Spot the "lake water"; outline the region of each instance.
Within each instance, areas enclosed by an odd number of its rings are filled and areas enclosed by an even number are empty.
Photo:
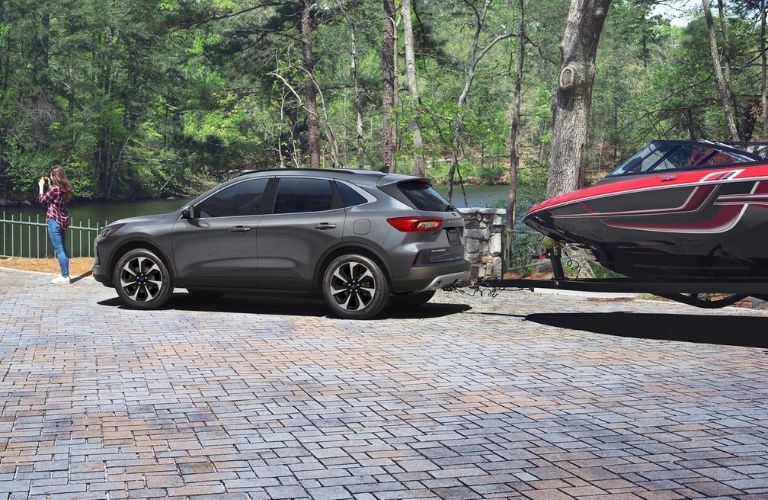
[[[94,226],[97,222],[102,226],[105,221],[110,222],[123,218],[144,215],[171,212],[183,206],[186,200],[178,199],[174,200],[146,200],[130,202],[126,201],[97,202],[77,201],[72,202],[68,208],[71,220],[75,223],[87,224],[89,219]],[[469,185],[465,187],[467,194],[467,204],[465,204],[460,187],[456,186],[454,190],[454,204],[458,207],[494,207],[497,200],[507,201],[508,185]],[[16,220],[22,215],[25,221],[29,216],[34,220],[37,215],[44,220],[44,209],[37,204],[31,207],[11,208],[5,207],[6,219],[13,215]],[[447,186],[435,186],[442,193],[447,193]]]

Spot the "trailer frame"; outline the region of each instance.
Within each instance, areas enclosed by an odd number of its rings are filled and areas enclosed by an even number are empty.
[[[565,275],[561,259],[562,252],[559,244],[546,245],[543,255],[535,255],[531,257],[538,260],[550,259],[554,277],[550,279],[508,279],[484,278],[477,281],[472,288],[513,289],[549,289],[599,293],[651,294],[700,308],[716,308],[725,307],[751,296],[768,301],[768,280],[731,280],[658,281],[645,281],[626,277],[610,278],[568,279]],[[710,294],[727,295],[726,297],[711,296]]]

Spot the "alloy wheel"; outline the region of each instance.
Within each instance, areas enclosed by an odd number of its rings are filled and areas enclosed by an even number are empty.
[[[120,273],[120,285],[127,297],[136,302],[148,302],[156,298],[163,288],[163,274],[161,269],[157,262],[150,258],[142,256],[137,256],[127,261],[123,266]]]
[[[375,297],[377,292],[376,280],[371,270],[363,263],[356,261],[349,261],[343,263],[335,269],[332,275],[330,285],[331,296],[338,306],[347,311],[359,311],[367,307]]]

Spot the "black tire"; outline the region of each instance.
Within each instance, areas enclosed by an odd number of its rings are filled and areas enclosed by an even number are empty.
[[[327,305],[335,316],[345,319],[358,319],[363,320],[370,319],[378,315],[387,304],[389,298],[387,278],[378,264],[368,257],[357,254],[341,255],[335,259],[328,265],[323,274],[322,287],[323,296]]]
[[[434,289],[430,291],[419,292],[415,293],[402,295],[394,295],[390,297],[390,306],[396,308],[415,309],[429,302],[434,296],[436,292]]]
[[[138,248],[129,251],[120,258],[113,271],[113,284],[123,303],[129,308],[145,310],[156,309],[165,304],[173,292],[172,278],[163,260],[154,253],[146,249]]]

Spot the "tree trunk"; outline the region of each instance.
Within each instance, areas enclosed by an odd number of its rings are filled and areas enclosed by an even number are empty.
[[[393,120],[394,97],[395,91],[394,43],[395,39],[395,13],[394,0],[383,0],[384,14],[382,53],[381,59],[383,91],[382,96],[382,171],[387,172],[394,172],[395,138],[395,132]]]
[[[731,82],[730,48],[729,35],[727,24],[727,21],[724,10],[723,0],[717,0],[717,3],[720,28],[723,40],[723,45],[722,50],[723,56],[722,61],[724,74],[726,81]]]
[[[553,137],[548,164],[547,196],[552,197],[578,189],[583,178],[583,172],[586,161],[589,119],[595,70],[595,60],[600,36],[611,0],[572,0],[561,45],[561,70],[558,88],[553,101]]]
[[[310,10],[313,4],[311,0],[303,0],[301,20],[302,66],[306,75],[305,90],[308,131],[309,164],[311,168],[320,168],[320,128],[317,110],[317,92],[315,84],[313,80],[314,70],[314,63],[312,50],[313,24]]]
[[[294,167],[299,169],[303,164],[303,156],[300,145],[299,122],[299,118],[297,110],[290,106],[286,111],[286,114],[291,121],[291,129],[290,133],[291,143],[291,154]]]
[[[749,98],[746,103],[744,110],[744,117],[741,128],[741,138],[743,142],[749,142],[752,140],[755,124],[760,113],[760,107],[756,98]]]
[[[716,82],[723,106],[729,135],[729,140],[738,142],[739,138],[738,129],[736,124],[735,113],[733,106],[732,94],[730,88],[730,82],[725,79],[721,63],[709,0],[702,0],[702,3],[706,22],[711,55],[714,68]]]
[[[101,127],[97,144],[97,162],[99,173],[99,184],[100,192],[108,201],[111,197],[113,182],[113,171],[114,167],[113,156],[113,144],[112,131],[111,127]],[[105,34],[106,50],[101,55],[100,87],[106,96],[111,95],[112,83],[113,45],[116,40],[116,33],[113,27],[107,27]]]
[[[361,98],[358,79],[357,68],[358,55],[357,50],[357,34],[355,25],[342,6],[340,0],[336,0],[336,5],[343,13],[347,21],[350,31],[350,40],[351,44],[350,49],[351,55],[350,76],[352,81],[356,116],[356,122],[357,164],[358,168],[364,168],[365,160],[364,134],[363,131],[363,111]]]
[[[39,85],[45,88],[44,92],[48,92],[49,82],[50,82],[49,73],[50,45],[50,12],[47,11],[42,14],[41,56],[41,63]]]
[[[725,13],[723,0],[718,0],[718,12],[720,28],[723,40],[723,45],[722,49],[723,57],[723,72],[725,80],[728,85],[728,89],[730,96],[730,100],[734,110],[734,115],[738,115],[738,105],[736,97],[731,88],[732,77],[731,64],[731,50],[727,18]],[[739,140],[745,141],[743,129],[739,129],[739,124],[737,120],[737,129]]]
[[[694,141],[695,139],[695,124],[694,124],[692,108],[688,107],[689,108],[685,108],[685,117],[689,135],[689,140]]]
[[[423,177],[426,173],[423,152],[423,140],[420,129],[419,110],[420,106],[418,89],[417,85],[415,55],[411,15],[411,0],[402,0],[401,5],[401,9],[405,50],[406,72],[410,101],[411,110],[415,112],[414,118],[410,121],[409,127],[413,135],[414,157],[414,175]]]
[[[310,75],[321,104],[325,121],[325,126],[326,138],[330,147],[330,151],[333,168],[341,168],[339,149],[334,130],[328,115],[327,110],[322,90],[312,74]]]
[[[514,85],[513,100],[512,98],[513,106],[511,120],[509,145],[510,153],[509,178],[509,190],[507,208],[507,227],[510,231],[514,231],[516,219],[516,210],[517,178],[519,163],[519,154],[517,146],[520,121],[522,98],[522,85],[526,51],[525,0],[518,0],[519,8],[519,14],[518,57],[516,67],[517,72]]]
[[[350,76],[353,88],[353,97],[356,116],[355,128],[356,144],[356,166],[361,169],[364,168],[365,158],[365,154],[363,128],[363,120],[362,105],[359,86],[357,70],[358,59],[357,44],[357,34],[356,27],[340,0],[335,0],[335,4],[346,20],[350,33],[350,56],[351,60],[350,67]]]
[[[766,53],[766,0],[761,0],[760,5],[760,22],[761,26],[760,35],[761,67],[761,112],[763,124],[763,138],[768,137],[768,80],[767,76],[768,70],[768,63]]]

